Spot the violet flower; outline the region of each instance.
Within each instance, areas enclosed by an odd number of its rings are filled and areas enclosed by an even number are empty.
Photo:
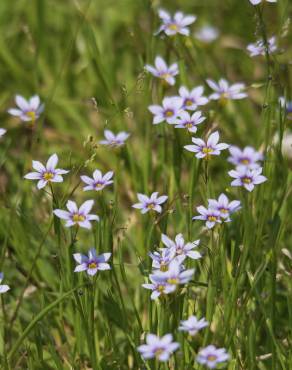
[[[158,14],[159,14],[160,19],[162,20],[162,24],[158,30],[156,34],[160,34],[158,33],[163,32],[168,36],[172,36],[178,33],[187,36],[189,36],[190,32],[187,26],[188,26],[196,21],[196,16],[190,15],[185,15],[181,12],[176,12],[173,17],[166,11],[162,9],[160,9]]]
[[[9,289],[10,291],[10,287],[9,286],[4,284],[5,285],[1,284],[4,278],[4,275],[1,271],[0,276],[0,294],[6,293]]]
[[[73,254],[73,256],[78,265],[75,267],[74,272],[78,272],[87,271],[87,274],[91,276],[95,275],[98,271],[111,270],[110,265],[106,262],[110,259],[111,255],[111,253],[104,253],[100,255],[96,255],[96,250],[93,248],[91,248],[88,253],[88,256],[78,253]]]
[[[181,331],[188,332],[189,335],[193,336],[195,335],[201,330],[209,325],[208,321],[205,320],[205,318],[198,320],[196,316],[191,316],[186,320],[182,320],[178,329]]]
[[[197,362],[211,369],[217,368],[217,364],[227,361],[230,357],[225,348],[217,348],[213,345],[210,345],[200,350],[196,359]]]
[[[217,84],[214,80],[208,79],[207,80],[207,84],[208,84],[210,88],[214,90],[214,93],[209,96],[209,99],[214,100],[219,100],[223,101],[230,100],[235,100],[242,99],[247,97],[247,95],[243,90],[245,89],[245,85],[242,83],[238,83],[231,85],[230,85],[228,81],[224,79],[220,79],[218,83]]]
[[[15,100],[17,107],[18,108],[12,108],[8,110],[8,113],[16,117],[18,117],[23,121],[31,121],[33,122],[37,120],[44,109],[44,104],[41,104],[39,96],[36,95],[27,100],[23,97],[19,95],[16,95]]]
[[[25,179],[34,180],[38,180],[37,186],[38,190],[44,188],[48,183],[55,182],[63,182],[63,178],[62,175],[67,174],[69,171],[62,169],[57,169],[56,167],[58,163],[58,158],[57,154],[54,154],[49,157],[45,167],[41,162],[32,160],[32,167],[38,172],[30,172],[24,176]]]
[[[163,204],[169,198],[166,195],[158,196],[159,192],[153,192],[150,197],[147,196],[143,194],[138,193],[137,195],[138,199],[140,202],[133,205],[132,206],[133,208],[140,209],[142,214],[144,214],[150,211],[155,211],[161,214],[162,210],[161,204]]]
[[[165,121],[170,124],[174,124],[177,123],[178,117],[182,109],[182,99],[179,97],[174,96],[176,97],[168,97],[164,98],[162,102],[162,106],[156,105],[150,105],[148,108],[150,112],[154,115],[153,120],[153,124],[158,124],[164,121]]]
[[[198,125],[204,121],[205,121],[206,117],[202,116],[202,112],[200,111],[195,112],[191,115],[189,112],[183,111],[179,114],[179,118],[175,124],[175,128],[183,128],[188,130],[189,132],[196,133],[197,129],[197,125]]]
[[[206,208],[203,206],[199,206],[198,205],[197,210],[200,215],[199,216],[195,216],[191,219],[195,220],[199,220],[206,221],[206,226],[208,229],[212,229],[216,224],[217,223],[222,223],[221,219],[221,215],[220,211],[216,210],[212,208]]]
[[[173,352],[179,348],[179,343],[173,341],[173,337],[170,333],[165,335],[161,338],[153,334],[147,334],[146,339],[146,344],[141,345],[137,348],[141,355],[145,360],[155,358],[158,360],[163,362],[168,361]]]
[[[236,180],[231,181],[231,186],[242,186],[247,190],[250,192],[254,189],[255,185],[258,185],[268,180],[265,176],[261,175],[262,171],[262,167],[255,169],[252,170],[244,167],[240,167],[235,170],[232,170],[227,173]]]
[[[93,178],[91,178],[87,176],[81,176],[81,180],[86,184],[88,184],[82,189],[85,191],[93,190],[97,191],[101,191],[102,190],[107,186],[113,183],[113,180],[111,180],[113,176],[113,172],[111,171],[107,172],[106,174],[102,175],[102,172],[99,170],[95,170],[93,173]]]
[[[74,201],[68,200],[66,206],[69,211],[65,211],[60,209],[55,209],[53,212],[56,216],[67,221],[64,227],[71,227],[75,225],[88,229],[91,229],[92,226],[90,222],[94,220],[99,221],[99,217],[97,215],[89,214],[93,206],[94,202],[93,200],[87,200],[78,208],[76,203]]]
[[[124,132],[119,132],[119,133],[115,135],[112,131],[108,130],[104,130],[104,132],[105,140],[102,140],[98,142],[102,145],[113,147],[118,147],[123,146],[130,135],[129,133],[122,131]]]
[[[159,56],[158,55],[155,59],[155,67],[148,65],[145,66],[145,69],[152,74],[152,75],[161,79],[168,83],[168,84],[173,85],[175,84],[175,76],[180,73],[179,72],[178,68],[178,64],[176,63],[173,64],[168,67],[165,61]]]
[[[183,99],[183,107],[184,109],[193,111],[197,109],[198,106],[201,106],[206,105],[209,101],[207,97],[203,96],[204,91],[204,87],[200,86],[196,87],[191,90],[187,89],[185,86],[181,86],[179,90],[179,94],[182,99]]]
[[[200,158],[210,159],[212,155],[220,155],[221,151],[228,148],[229,146],[228,144],[222,143],[218,143],[219,139],[219,132],[217,131],[210,135],[207,141],[208,142],[206,142],[199,138],[192,138],[192,142],[196,145],[188,145],[184,146],[185,150],[196,153],[195,157]]]

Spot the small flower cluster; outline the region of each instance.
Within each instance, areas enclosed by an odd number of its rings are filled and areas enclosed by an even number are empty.
[[[186,244],[181,233],[175,237],[175,242],[162,233],[161,240],[165,247],[161,248],[153,253],[148,253],[152,260],[152,266],[153,270],[149,277],[150,283],[142,284],[143,287],[152,291],[151,298],[153,300],[165,295],[172,293],[177,289],[179,285],[188,283],[194,274],[195,270],[191,269],[186,270],[182,264],[186,258],[190,258],[196,260],[201,258],[201,254],[195,250],[201,241],[197,240]]]
[[[203,206],[197,206],[197,210],[200,215],[198,216],[194,216],[192,220],[199,220],[206,221],[206,227],[211,230],[217,223],[220,224],[223,222],[231,222],[230,216],[241,208],[240,204],[242,203],[238,200],[234,200],[230,202],[227,196],[223,193],[219,196],[218,200],[214,199],[208,199],[208,207],[206,208]]]
[[[231,155],[228,159],[228,161],[236,166],[235,170],[232,170],[228,172],[230,176],[235,179],[231,182],[231,186],[237,187],[241,186],[250,192],[254,189],[255,185],[261,184],[268,179],[262,175],[262,168],[258,162],[263,160],[263,155],[251,147],[247,147],[242,150],[236,146],[232,146],[228,149]]]

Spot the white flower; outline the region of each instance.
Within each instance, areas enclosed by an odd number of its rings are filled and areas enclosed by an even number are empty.
[[[164,121],[165,121],[170,124],[175,124],[177,121],[182,108],[182,99],[179,97],[165,97],[162,102],[162,106],[156,105],[150,105],[148,108],[150,112],[154,115],[153,120],[153,124],[158,124]]]
[[[68,211],[66,211],[59,209],[54,210],[53,213],[58,217],[67,221],[65,225],[67,227],[71,227],[75,225],[88,229],[92,228],[90,221],[94,220],[99,221],[99,217],[97,215],[89,214],[93,206],[94,202],[93,200],[88,200],[83,203],[78,210],[77,204],[73,201],[69,200],[66,205]]]
[[[145,69],[149,72],[154,76],[159,78],[162,79],[168,83],[168,84],[173,85],[175,84],[175,78],[174,78],[179,72],[177,63],[172,64],[168,67],[165,61],[159,56],[158,55],[155,59],[155,67],[148,65],[145,66]]]
[[[219,35],[218,29],[215,28],[211,26],[203,26],[195,33],[195,37],[200,41],[202,42],[209,43],[217,39]]]
[[[104,134],[106,140],[101,140],[99,143],[103,145],[114,147],[119,147],[125,144],[125,142],[128,138],[130,135],[129,133],[125,132],[121,132],[116,135],[111,131],[110,130],[106,130],[105,129]]]
[[[10,287],[9,286],[4,284],[5,285],[1,285],[1,283],[4,277],[4,275],[1,271],[0,276],[0,294],[6,293],[9,289],[10,291]]]
[[[258,185],[268,180],[265,176],[261,175],[262,171],[262,167],[254,169],[250,169],[245,167],[239,167],[235,170],[232,170],[227,173],[232,177],[236,179],[231,182],[231,186],[242,186],[247,190],[250,192],[254,189],[255,185]]]
[[[57,154],[54,154],[49,157],[45,167],[41,162],[37,161],[32,161],[32,167],[38,172],[30,172],[24,176],[25,179],[34,180],[38,180],[37,187],[38,189],[42,189],[46,186],[48,182],[63,182],[63,178],[62,175],[67,174],[69,171],[62,169],[57,169],[56,167],[58,162],[58,158]]]
[[[212,155],[220,155],[221,151],[228,148],[229,146],[228,144],[222,143],[218,143],[220,137],[219,136],[219,132],[217,131],[210,135],[207,141],[208,142],[206,142],[199,138],[192,138],[192,142],[196,145],[188,145],[184,146],[185,149],[196,154],[195,156],[198,158],[205,158],[206,160],[210,159]]]
[[[190,32],[187,26],[188,26],[196,21],[196,16],[188,15],[185,16],[182,12],[176,12],[173,17],[166,11],[160,8],[159,12],[159,16],[161,19],[163,24],[160,27],[156,34],[158,34],[163,31],[166,35],[171,36],[172,36],[178,33],[184,35],[189,36]]]
[[[200,215],[199,216],[195,216],[191,219],[195,220],[199,220],[206,221],[206,226],[208,229],[212,229],[216,224],[217,223],[222,223],[221,219],[221,215],[220,211],[216,210],[212,208],[206,208],[203,206],[199,206],[198,205],[197,210]]]
[[[209,101],[207,97],[203,96],[204,91],[204,87],[200,86],[196,87],[191,90],[187,89],[185,86],[181,86],[179,90],[179,94],[182,99],[183,99],[183,103],[182,104],[184,109],[189,110],[196,110],[198,106],[206,105]]]
[[[245,85],[242,83],[238,83],[231,85],[230,85],[228,81],[224,79],[220,79],[218,83],[217,84],[214,80],[208,79],[206,81],[210,88],[214,90],[214,93],[209,96],[209,99],[214,100],[235,100],[242,99],[247,97],[247,95],[243,90],[245,89]]]
[[[142,214],[144,214],[150,211],[155,211],[161,214],[162,210],[161,204],[163,204],[168,198],[168,196],[163,195],[158,197],[159,192],[153,192],[151,196],[149,197],[143,194],[138,193],[137,195],[138,199],[140,202],[133,205],[132,207],[138,209],[140,209]]]
[[[174,256],[183,257],[178,261],[181,262],[187,257],[188,257],[192,259],[200,259],[202,256],[199,252],[194,250],[200,244],[200,240],[198,240],[191,242],[185,243],[182,233],[176,235],[175,240],[175,241],[171,240],[167,235],[163,234],[162,235],[161,239],[164,245],[168,248],[165,250],[174,251]]]
[[[202,112],[200,111],[195,112],[191,115],[189,112],[183,111],[179,114],[179,118],[175,124],[175,128],[183,128],[188,130],[189,132],[196,133],[197,129],[197,125],[198,125],[204,121],[205,121],[206,117],[202,116]]]
[[[271,3],[275,3],[278,1],[276,0],[249,0],[252,5],[257,5],[261,3],[266,1]]]
[[[96,255],[96,250],[93,248],[91,248],[88,253],[88,256],[78,253],[73,254],[73,256],[78,265],[75,267],[74,272],[80,272],[87,271],[87,274],[91,276],[95,275],[98,271],[111,270],[110,266],[107,262],[111,256],[111,253],[104,253],[100,255]]]
[[[252,43],[248,44],[247,49],[251,57],[253,57],[261,55],[264,56],[268,51],[268,54],[272,54],[276,52],[278,49],[276,41],[276,38],[273,36],[267,40],[267,44],[262,40],[257,41],[256,43]]]
[[[23,121],[34,121],[39,118],[40,114],[43,112],[44,108],[44,104],[41,104],[39,96],[36,95],[27,100],[23,97],[19,95],[16,95],[15,100],[16,104],[18,108],[12,108],[8,110],[8,113],[14,116],[18,117]]]
[[[176,289],[176,285],[170,284],[163,280],[154,273],[149,276],[150,283],[141,284],[143,285],[141,286],[152,291],[151,296],[151,300],[155,300],[161,296],[173,293]]]
[[[198,363],[202,364],[207,366],[208,368],[213,369],[217,367],[217,364],[227,361],[230,357],[225,348],[219,348],[217,349],[214,345],[210,345],[200,350],[198,355],[196,359]]]
[[[205,318],[198,320],[196,316],[190,316],[187,320],[183,321],[181,321],[179,328],[180,331],[184,331],[188,332],[191,336],[198,334],[196,333],[209,325],[208,321],[205,320]]]
[[[173,342],[173,338],[171,334],[166,334],[161,338],[153,334],[147,334],[146,339],[146,344],[138,346],[138,350],[143,358],[146,359],[156,358],[160,361],[164,362],[168,360],[172,353],[179,348],[179,343]]]
[[[0,128],[0,138],[1,136],[2,138],[3,134],[4,136],[7,131],[6,129]]]
[[[93,178],[91,178],[87,176],[81,176],[81,180],[88,185],[84,187],[83,190],[86,191],[92,190],[99,191],[103,190],[105,187],[113,183],[114,182],[110,179],[113,177],[113,173],[114,172],[110,171],[103,175],[101,171],[97,169],[93,173]]]

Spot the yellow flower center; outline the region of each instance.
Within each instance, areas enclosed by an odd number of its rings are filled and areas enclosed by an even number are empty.
[[[168,266],[162,262],[160,266],[160,271],[164,271],[162,272],[168,271]]]
[[[180,253],[181,255],[183,251],[182,248],[177,248],[176,250],[176,254],[180,255]]]
[[[193,105],[193,101],[190,99],[186,99],[185,101],[185,105],[188,106],[189,106]]]
[[[218,219],[217,218],[216,216],[208,216],[208,221],[214,222]]]
[[[153,203],[149,203],[147,206],[148,209],[153,210],[155,206],[155,204]]]
[[[171,110],[167,110],[165,113],[166,117],[172,117],[174,114],[175,113]]]
[[[247,165],[251,162],[247,159],[243,159],[239,161],[241,162],[239,163],[245,164],[243,165]]]
[[[193,123],[191,122],[189,122],[185,124],[185,127],[188,128],[192,128],[193,127]]]
[[[207,154],[207,155],[212,153],[214,150],[213,149],[208,147],[204,147],[202,150],[203,153]]]
[[[101,188],[103,185],[104,184],[100,182],[96,182],[98,183],[95,183],[95,187],[97,188]]]
[[[176,278],[170,278],[166,281],[170,284],[175,285],[179,283],[179,280]]]
[[[168,27],[169,29],[173,31],[177,31],[178,29],[178,28],[177,24],[170,24]]]
[[[164,291],[165,287],[163,285],[159,285],[157,288],[157,289],[160,293],[164,293]]]
[[[242,182],[246,184],[250,184],[251,183],[251,179],[248,177],[244,177],[243,179],[242,177]]]
[[[161,78],[166,79],[172,76],[168,73],[163,73],[165,74],[161,74]]]
[[[97,266],[96,262],[90,262],[88,266],[89,269],[93,269],[97,267]]]
[[[27,113],[26,111],[26,116],[28,116],[33,122],[36,118],[36,114],[35,111],[28,111]]]
[[[218,356],[213,355],[209,355],[208,357],[207,355],[207,360],[211,362],[216,361],[217,357]]]
[[[85,217],[84,216],[77,213],[75,213],[72,218],[73,221],[76,222],[81,222],[85,220]]]
[[[43,175],[43,179],[47,181],[49,181],[53,179],[54,175],[53,173],[49,172],[45,172]]]
[[[220,212],[221,212],[225,214],[229,212],[228,209],[222,208],[221,207]]]

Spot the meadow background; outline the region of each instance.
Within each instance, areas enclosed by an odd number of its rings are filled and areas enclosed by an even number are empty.
[[[0,123],[7,131],[0,144],[0,269],[12,290],[1,296],[0,331],[0,368],[6,369],[202,369],[194,360],[199,348],[210,343],[227,348],[231,358],[226,367],[230,369],[292,369],[292,291],[291,156],[282,155],[283,137],[291,131],[291,125],[278,101],[280,95],[292,99],[291,74],[292,53],[289,20],[292,4],[287,0],[279,0],[277,5],[265,5],[263,16],[266,35],[278,35],[280,49],[268,69],[265,57],[251,58],[246,51],[247,44],[261,37],[263,30],[256,10],[247,0],[161,1],[135,0],[19,0],[15,1],[1,0],[0,5]],[[197,136],[203,137],[209,129],[220,131],[221,141],[241,147],[250,145],[265,152],[264,173],[268,181],[249,194],[240,189],[230,187],[228,172],[233,167],[227,161],[227,151],[210,161],[208,190],[198,160],[182,147],[190,142],[189,135],[166,124],[152,126],[152,116],[147,107],[154,102],[159,103],[164,95],[175,95],[180,85],[191,87],[204,84],[207,93],[206,78],[218,79],[225,76],[230,82],[246,82],[249,99],[228,102],[225,107],[212,103],[202,108],[208,119],[200,127]],[[189,262],[196,269],[195,278],[174,298],[164,303],[151,301],[149,292],[141,287],[150,272],[151,262],[147,254],[159,246],[162,232],[172,237],[181,232],[187,241],[201,239],[200,251],[203,255],[202,260]],[[198,20],[190,27],[192,34],[204,23],[217,27],[220,33],[218,40],[207,45],[191,37],[162,38],[153,35],[160,23],[157,13],[158,7],[197,15]],[[242,201],[243,207],[217,238],[198,221],[191,221],[199,205],[212,195],[216,197],[222,192]],[[90,231],[79,230],[77,238],[52,213],[52,208],[63,208],[68,197],[80,204],[87,199],[95,199],[94,212],[102,218]],[[59,168],[71,169],[64,183],[54,186],[56,201],[22,177],[31,170],[32,159],[44,162],[53,153],[59,154]],[[146,331],[162,335],[170,331],[181,346],[168,365],[143,361],[136,347],[144,342]],[[74,274],[73,252],[86,252],[92,245],[100,252],[112,251],[111,270],[102,273],[91,281],[85,274]],[[7,109],[13,106],[15,93],[28,97],[39,93],[46,109],[33,130],[7,114]],[[178,62],[180,71],[175,87],[161,88],[161,84],[144,71],[144,64],[152,64],[157,54],[172,62]],[[130,207],[137,202],[136,192],[150,194],[154,191],[170,196],[163,214],[158,220]],[[114,170],[114,186],[106,188],[102,193],[83,193],[79,174],[90,174],[97,168],[103,171]],[[192,340],[177,329],[180,320],[192,313],[205,318],[212,324]],[[115,132],[127,130],[131,135],[125,146],[117,150],[99,146],[105,127]]]

